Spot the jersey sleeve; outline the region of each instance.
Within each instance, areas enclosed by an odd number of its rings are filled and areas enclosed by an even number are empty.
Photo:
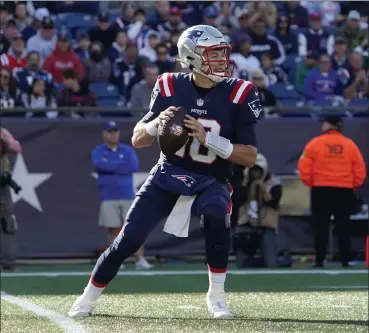
[[[240,99],[237,101],[240,102],[236,106],[234,110],[234,127],[233,125],[234,132],[233,136],[232,143],[236,144],[240,144],[251,145],[256,147],[256,137],[254,127],[260,114],[262,110],[261,103],[259,98],[259,94],[257,88],[253,84],[249,82],[243,81],[246,85],[245,89],[240,94],[240,90],[237,94],[241,95]],[[241,87],[242,90],[242,84]]]
[[[159,76],[153,89],[151,95],[151,100],[149,106],[149,110],[147,114],[143,117],[141,121],[147,123],[151,121],[156,118],[159,114],[167,108],[167,96],[163,88],[163,76],[168,73]]]

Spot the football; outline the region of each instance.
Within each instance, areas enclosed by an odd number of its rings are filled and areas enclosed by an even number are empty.
[[[181,106],[177,108],[177,111],[174,111],[174,116],[158,128],[158,143],[161,150],[164,154],[169,156],[174,154],[185,145],[188,140],[188,129],[184,126],[184,122],[186,111],[184,107]]]

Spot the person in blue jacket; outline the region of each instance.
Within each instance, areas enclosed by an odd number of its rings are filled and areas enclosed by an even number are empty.
[[[99,225],[107,229],[109,244],[111,244],[117,236],[122,228],[123,222],[128,211],[135,197],[135,193],[133,185],[133,173],[137,171],[139,167],[139,163],[137,155],[134,149],[130,146],[119,143],[120,135],[117,123],[113,121],[109,121],[104,126],[103,135],[104,143],[96,147],[92,152],[92,163],[97,174],[99,193],[100,191],[100,208]],[[136,268],[147,269],[152,267],[147,261],[144,256],[144,248],[142,247],[136,252]]]

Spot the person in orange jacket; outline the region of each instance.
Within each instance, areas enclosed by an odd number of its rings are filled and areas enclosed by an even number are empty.
[[[323,134],[314,138],[308,142],[298,163],[299,176],[303,183],[311,189],[311,207],[312,215],[315,225],[315,267],[323,267],[326,254],[331,216],[333,215],[338,235],[338,242],[341,262],[343,267],[349,267],[350,251],[349,221],[354,202],[354,190],[362,185],[366,177],[366,166],[362,155],[358,147],[353,141],[342,134],[343,121],[340,116],[330,115],[324,118],[322,126]]]

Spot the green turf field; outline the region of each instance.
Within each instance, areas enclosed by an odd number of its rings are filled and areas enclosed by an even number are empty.
[[[69,265],[23,266],[18,273],[2,273],[1,284],[2,295],[1,306],[1,333],[49,333],[62,332],[75,333],[84,332],[95,333],[136,332],[169,333],[196,332],[203,333],[300,332],[368,332],[368,274],[364,267],[342,270],[339,266],[325,270],[313,270],[307,266],[286,270],[254,270],[240,271],[231,266],[227,279],[228,303],[236,318],[229,320],[213,320],[206,311],[205,297],[208,283],[205,265],[184,265],[157,265],[154,270],[141,272],[128,265],[107,288],[93,317],[75,320],[68,319],[66,314],[77,295],[81,293],[89,277],[92,265]]]

